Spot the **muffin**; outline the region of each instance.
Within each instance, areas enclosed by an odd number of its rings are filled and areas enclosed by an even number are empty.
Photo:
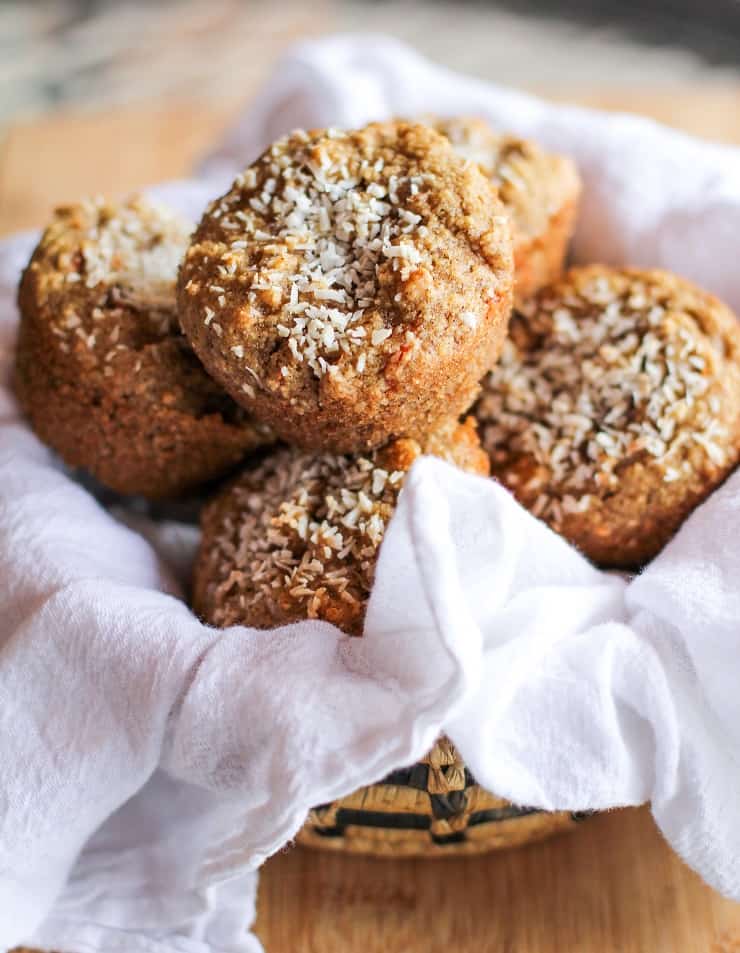
[[[21,279],[18,301],[21,315],[14,388],[36,434],[73,467],[84,468],[104,485],[122,494],[141,494],[153,498],[177,496],[229,470],[250,451],[270,440],[268,429],[255,423],[205,372],[180,330],[176,312],[175,285],[177,270],[186,248],[191,228],[166,210],[136,196],[118,205],[100,200],[59,208],[43,235]]]
[[[509,223],[491,187],[478,168],[460,160],[446,139],[423,125],[386,122],[352,132],[298,131],[277,142],[237,179],[229,192],[210,206],[197,229],[180,272],[178,295],[182,327],[205,366],[236,400],[288,442],[307,448],[341,453],[366,451],[400,435],[422,440],[445,416],[463,413],[475,399],[479,380],[500,352],[511,307],[513,266]]]
[[[638,568],[658,553],[693,509],[726,477],[737,463],[740,440],[740,334],[736,318],[719,300],[677,276],[658,270],[618,269],[593,266],[573,269],[512,318],[511,336],[497,365],[484,380],[482,395],[473,412],[480,424],[482,444],[490,455],[493,476],[514,492],[520,502],[599,565],[618,568]]]
[[[221,627],[240,624],[264,629],[309,618],[323,619],[354,635],[361,635],[366,605],[372,585],[378,553],[387,523],[394,511],[406,472],[423,452],[432,453],[468,471],[486,476],[489,472],[487,456],[481,449],[471,417],[462,425],[451,419],[423,445],[410,438],[396,439],[384,447],[361,456],[314,454],[286,448],[271,454],[255,468],[248,469],[206,506],[202,516],[202,540],[194,572],[194,609],[206,622]]]
[[[468,117],[435,120],[434,127],[449,139],[458,153],[466,159],[477,163],[497,188],[500,199],[512,219],[514,244],[515,276],[515,304],[519,306],[541,288],[551,283],[561,275],[570,239],[574,230],[582,184],[575,165],[568,157],[545,152],[534,142],[494,132],[484,120]]]

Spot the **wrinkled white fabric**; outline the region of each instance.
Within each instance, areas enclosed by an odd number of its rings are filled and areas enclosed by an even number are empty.
[[[156,524],[118,507],[108,512],[64,471],[21,422],[9,385],[16,321],[13,286],[34,239],[25,236],[0,246],[0,747],[0,948],[23,942],[64,950],[164,953],[243,953],[260,948],[249,930],[258,864],[293,836],[310,806],[340,795],[422,755],[442,729],[448,732],[482,784],[520,803],[550,808],[593,809],[651,801],[657,822],[674,848],[715,887],[740,900],[740,703],[738,699],[740,594],[740,476],[735,476],[692,516],[663,554],[634,582],[599,572],[492,483],[426,459],[414,466],[386,535],[362,640],[347,639],[327,624],[305,623],[268,633],[236,628],[220,633],[200,625],[180,599],[194,534],[186,528]],[[424,112],[475,112],[574,155],[586,180],[584,207],[575,246],[578,259],[662,265],[690,275],[740,308],[740,277],[733,258],[740,229],[740,152],[697,142],[639,119],[560,108],[436,68],[393,40],[339,36],[301,46],[288,56],[199,181],[174,183],[156,191],[194,216],[234,169],[275,136],[296,125],[352,125],[383,116]]]

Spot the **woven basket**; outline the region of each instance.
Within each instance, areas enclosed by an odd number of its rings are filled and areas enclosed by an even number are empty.
[[[517,846],[536,841],[573,827],[583,816],[566,812],[552,813],[514,805],[489,793],[477,784],[449,740],[441,738],[425,758],[411,767],[393,772],[381,782],[361,789],[352,795],[314,809],[297,838],[298,842],[311,847],[382,856],[446,856],[463,853],[476,853]]]

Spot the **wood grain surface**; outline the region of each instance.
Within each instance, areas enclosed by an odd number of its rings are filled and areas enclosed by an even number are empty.
[[[523,849],[474,858],[427,861],[374,860],[290,849],[271,859],[262,871],[256,930],[269,953],[575,953],[740,953],[740,907],[711,891],[667,848],[645,808],[615,812],[585,821],[574,833]],[[54,204],[97,192],[119,193],[186,172],[240,107],[234,100],[211,110],[186,104],[176,108],[149,108],[94,115],[60,116],[5,128],[0,139],[0,234],[41,224]],[[554,98],[643,113],[708,138],[740,143],[740,88],[722,87],[715,90],[647,92],[608,90],[588,93],[560,90]]]

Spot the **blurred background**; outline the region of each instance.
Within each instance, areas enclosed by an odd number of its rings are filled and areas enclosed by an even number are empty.
[[[438,62],[489,80],[521,87],[552,99],[644,113],[698,135],[728,141],[740,141],[740,0],[365,0],[38,0],[0,0],[0,233],[40,222],[52,203],[89,192],[137,188],[159,178],[186,174],[257,90],[277,58],[291,43],[329,32],[386,33],[405,41]]]
[[[683,85],[720,84],[740,77],[740,2],[733,0],[609,0],[603,2],[543,0],[469,0],[184,0],[126,2],[109,0],[0,0],[0,122],[64,107],[86,108],[126,104],[153,97],[218,101],[247,93],[265,72],[271,62],[290,42],[329,31],[386,32],[411,43],[435,60],[489,79],[535,89],[569,89],[575,85],[677,88]]]

